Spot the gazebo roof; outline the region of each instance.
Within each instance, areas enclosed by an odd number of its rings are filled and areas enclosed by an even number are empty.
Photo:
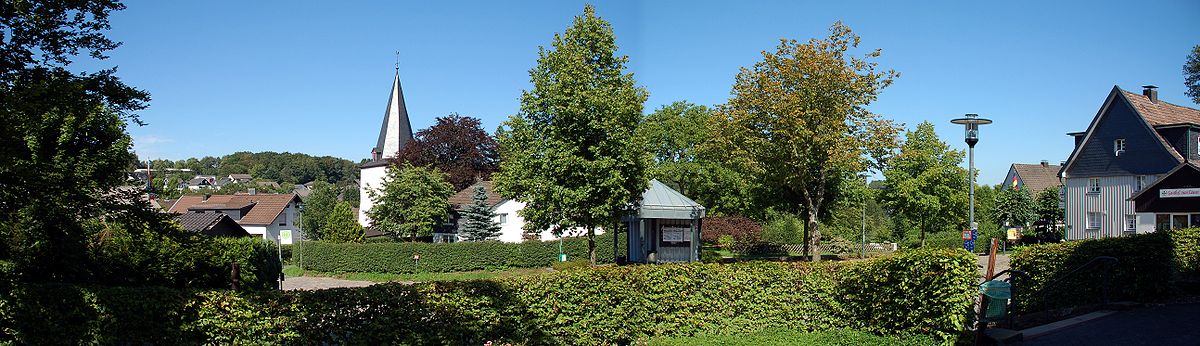
[[[686,219],[704,218],[705,208],[677,191],[655,179],[650,181],[650,187],[643,193],[641,204],[638,210],[638,216],[641,218]]]

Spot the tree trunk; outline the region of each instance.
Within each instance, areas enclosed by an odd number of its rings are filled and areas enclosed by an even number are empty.
[[[587,235],[588,237],[588,249],[590,264],[594,267],[596,264],[596,255],[595,250],[596,246],[595,241],[595,226],[589,226]]]
[[[812,244],[811,247],[812,252],[811,261],[816,262],[821,262],[820,237],[821,235],[817,218],[817,214],[810,212],[808,216],[807,225],[806,229],[811,229],[811,239],[806,238],[807,242]]]

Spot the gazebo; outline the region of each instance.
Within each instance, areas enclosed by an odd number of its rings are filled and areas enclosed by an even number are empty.
[[[649,188],[643,193],[641,202],[632,213],[622,220],[628,225],[628,261],[638,263],[687,262],[699,261],[701,220],[705,215],[705,208],[694,201],[657,180],[651,180]]]

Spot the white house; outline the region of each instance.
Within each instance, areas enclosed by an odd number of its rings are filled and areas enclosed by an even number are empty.
[[[495,221],[499,224],[501,228],[498,240],[503,242],[518,243],[528,240],[539,240],[546,241],[559,239],[550,229],[543,230],[534,235],[526,235],[524,228],[526,224],[523,217],[518,214],[525,207],[526,203],[510,199],[505,199],[493,190],[493,185],[491,181],[481,181],[462,190],[449,198],[451,209],[451,217],[446,226],[435,233],[434,242],[450,242],[457,241],[457,237],[453,237],[459,225],[460,213],[466,205],[472,203],[475,192],[478,186],[483,186],[487,196],[486,203],[491,206]],[[585,235],[586,229],[582,228],[574,228],[566,231],[564,236],[580,236]],[[603,229],[597,228],[596,235],[603,234]]]
[[[225,214],[242,226],[248,233],[279,243],[279,235],[281,230],[292,230],[293,239],[302,239],[300,227],[300,214],[299,207],[301,200],[294,194],[248,194],[226,195],[183,196],[170,207],[169,212],[178,214],[191,213],[220,213]]]

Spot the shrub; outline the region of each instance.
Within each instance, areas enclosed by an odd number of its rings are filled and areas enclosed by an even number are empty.
[[[367,287],[285,292],[244,292],[214,291],[189,293],[157,288],[138,289],[122,288],[83,289],[50,285],[28,285],[14,293],[0,291],[0,340],[19,344],[140,343],[165,344],[481,344],[489,340],[529,344],[627,344],[655,337],[750,333],[776,329],[817,331],[849,328],[882,334],[925,334],[947,342],[966,326],[974,292],[974,259],[962,250],[922,250],[851,263],[795,263],[683,264],[599,267],[496,280],[453,281],[416,284],[386,283]],[[52,319],[32,318],[53,310]]]
[[[702,221],[701,242],[708,244],[717,244],[722,236],[730,236],[734,242],[751,243],[761,241],[762,226],[756,222],[743,216],[737,215],[731,216],[725,216],[705,217]]]
[[[583,259],[585,260],[580,260],[564,261],[555,262],[550,266],[554,269],[560,271],[565,270],[582,268],[586,268],[590,266],[589,260]]]
[[[880,336],[860,331],[845,329],[821,332],[806,332],[784,329],[770,329],[758,333],[731,335],[710,335],[690,337],[658,338],[649,341],[647,345],[658,346],[669,346],[673,345],[688,346],[719,345],[725,346],[788,345],[830,346],[857,345],[925,346],[935,344],[935,340],[929,336],[919,335],[901,337],[897,336]]]
[[[207,256],[210,266],[210,272],[206,273],[208,284],[198,287],[213,288],[224,288],[230,286],[231,263],[235,262],[239,263],[239,269],[240,289],[261,290],[277,288],[277,281],[282,271],[282,265],[280,261],[280,250],[274,242],[255,237],[248,238],[218,238],[212,239],[213,252]]]
[[[1030,279],[1022,283],[1017,293],[1025,311],[1072,306],[1099,302],[1103,298],[1104,278],[1102,269],[1082,270],[1071,276],[1065,275],[1098,256],[1112,256],[1119,261],[1108,281],[1110,285],[1109,300],[1151,301],[1173,294],[1179,281],[1195,278],[1200,248],[1200,228],[1180,230],[1166,231],[1122,237],[1025,246],[1012,256],[1012,268],[1030,273]],[[1060,278],[1066,278],[1053,286],[1047,285]]]
[[[548,267],[559,261],[559,241],[529,241],[522,243],[506,243],[494,241],[482,242],[432,243],[398,242],[357,244],[349,243],[304,242],[302,251],[306,269],[332,273],[355,272],[393,273],[398,274],[420,272],[448,272]],[[569,259],[587,259],[587,238],[568,238],[563,241],[563,249]],[[613,234],[597,235],[597,262],[602,263],[612,263],[614,259],[612,247]],[[625,253],[626,242],[620,241],[617,253]],[[413,254],[420,254],[420,263],[414,263]]]
[[[700,258],[701,262],[708,263],[715,263],[721,260],[724,257],[716,251],[712,250],[702,250]]]
[[[779,214],[772,220],[763,227],[762,236],[762,241],[765,242],[779,244],[804,244],[804,221],[795,215],[789,214]]]

